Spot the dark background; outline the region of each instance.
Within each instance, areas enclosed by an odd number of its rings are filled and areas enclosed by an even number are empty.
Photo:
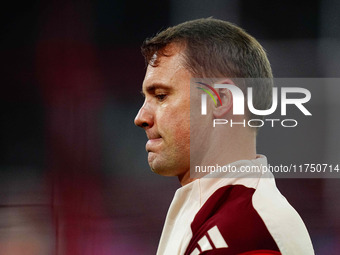
[[[202,0],[142,1],[103,0],[98,1],[34,1],[5,3],[1,9],[0,55],[1,63],[0,124],[0,254],[155,254],[167,210],[175,191],[179,186],[177,179],[158,176],[149,171],[144,148],[146,139],[143,131],[133,125],[133,120],[143,100],[139,93],[145,72],[145,64],[139,50],[144,39],[171,25],[192,19],[211,16],[236,23],[260,41],[267,51],[275,77],[340,77],[340,3],[334,0],[291,1]],[[320,93],[312,96],[318,98],[311,106],[318,117],[310,125],[295,130],[264,129],[259,134],[258,152],[267,155],[270,163],[275,164],[296,162],[305,163],[340,163],[339,128],[339,88],[320,88]],[[316,178],[312,179],[278,179],[276,184],[303,218],[310,233],[317,254],[340,254],[340,218],[339,179]]]

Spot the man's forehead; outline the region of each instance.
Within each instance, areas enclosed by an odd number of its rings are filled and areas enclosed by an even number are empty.
[[[165,54],[155,53],[155,58],[157,58],[157,65],[148,64],[148,65],[143,84],[143,91],[145,86],[150,86],[154,83],[165,84],[169,83],[178,74],[185,69],[183,65],[183,60],[182,49],[177,46],[171,46],[171,48],[166,51],[166,56]]]
[[[183,58],[185,47],[183,43],[171,43],[167,45],[160,49],[155,52],[154,53],[149,62],[149,66],[156,67],[161,64],[165,61],[166,62],[170,61],[174,59],[179,60],[178,63],[182,63],[182,59],[178,59]]]

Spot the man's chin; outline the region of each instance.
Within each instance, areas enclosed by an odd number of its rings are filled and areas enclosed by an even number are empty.
[[[166,168],[163,166],[157,166],[157,164],[148,164],[150,165],[150,169],[155,173],[163,176],[176,176],[175,172],[170,170],[168,169],[170,168]]]
[[[149,151],[151,152],[148,152],[148,161],[149,165],[151,168],[152,169],[153,169],[153,165],[156,163],[157,159],[157,154],[153,152]]]
[[[149,152],[148,157],[148,162],[151,169],[154,173],[164,176],[176,176],[176,170],[171,169],[174,167],[171,167],[161,160],[157,154],[152,152]]]
[[[182,162],[177,160],[169,160],[169,157],[164,157],[164,154],[160,154],[152,152],[148,152],[148,162],[150,167],[153,172],[163,176],[178,176],[182,174],[187,171],[188,168],[189,170],[189,164],[188,166],[186,165],[191,163]]]

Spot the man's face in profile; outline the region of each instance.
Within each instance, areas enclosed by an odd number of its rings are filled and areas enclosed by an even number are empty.
[[[135,124],[141,127],[145,130],[149,140],[146,144],[146,149],[148,153],[148,162],[152,170],[158,174],[170,176],[180,176],[189,172],[190,164],[190,81],[191,73],[182,66],[182,52],[183,48],[175,44],[171,44],[165,47],[166,57],[161,54],[155,55],[157,59],[157,66],[148,66],[143,85],[142,91],[145,96],[145,100],[135,119]]]

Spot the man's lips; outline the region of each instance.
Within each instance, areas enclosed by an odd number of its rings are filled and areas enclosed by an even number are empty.
[[[161,136],[159,134],[151,132],[146,132],[147,138],[150,140],[161,138]]]
[[[149,139],[146,144],[146,150],[149,152],[154,150],[152,149],[156,149],[154,148],[159,145],[162,141],[162,138],[160,137],[156,137],[152,138],[149,138]]]

